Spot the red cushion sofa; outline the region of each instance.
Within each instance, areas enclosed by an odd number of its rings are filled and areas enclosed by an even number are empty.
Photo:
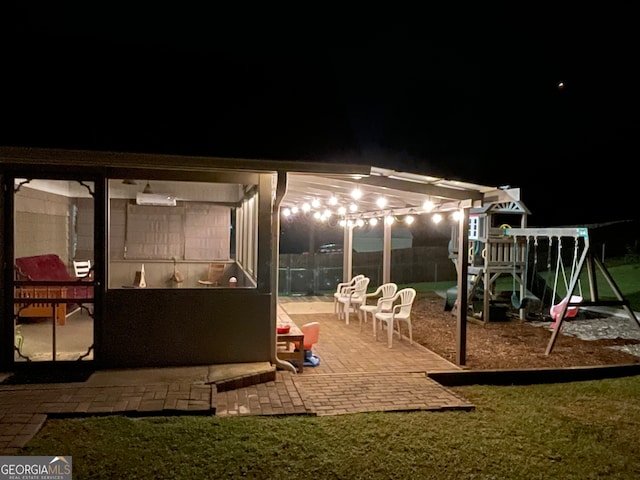
[[[15,287],[15,298],[63,298],[84,299],[93,298],[93,288],[86,286],[70,286],[38,285],[37,281],[53,281],[78,282],[82,281],[69,273],[66,266],[57,254],[46,254],[33,256],[16,258],[15,263],[16,280],[35,282]],[[52,317],[53,303],[15,303],[15,314],[21,317]],[[64,325],[69,305],[76,304],[58,303],[55,306],[55,316],[57,325]]]

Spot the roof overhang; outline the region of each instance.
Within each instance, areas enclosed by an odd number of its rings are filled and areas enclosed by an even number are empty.
[[[0,164],[26,164],[49,165],[110,168],[117,169],[119,174],[130,172],[134,173],[139,170],[216,172],[221,171],[235,171],[255,173],[282,172],[294,171],[304,173],[343,175],[369,175],[370,167],[365,165],[328,163],[303,161],[287,161],[264,159],[251,159],[205,156],[174,155],[150,153],[136,153],[17,147],[0,147]]]
[[[12,147],[0,147],[0,164],[38,165],[40,172],[43,166],[88,167],[100,168],[124,178],[153,178],[172,177],[176,179],[187,179],[189,172],[220,172],[219,181],[234,181],[233,174],[264,173],[287,175],[286,191],[280,206],[284,208],[300,207],[306,203],[318,202],[327,209],[330,197],[336,197],[347,210],[342,216],[346,219],[366,218],[384,215],[389,212],[398,215],[427,212],[424,206],[426,201],[433,202],[432,212],[445,212],[463,208],[482,208],[490,203],[505,202],[511,206],[515,200],[519,206],[518,210],[528,212],[519,201],[519,189],[506,190],[495,187],[359,164],[331,163],[175,155],[148,153],[133,153]],[[355,188],[361,191],[362,197],[354,202],[351,196]],[[358,209],[354,211],[347,209],[351,203],[356,203]],[[377,203],[379,198],[385,198],[386,204],[382,207]]]

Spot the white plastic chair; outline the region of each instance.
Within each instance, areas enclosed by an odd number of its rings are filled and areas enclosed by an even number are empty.
[[[339,309],[339,315],[343,316],[346,324],[348,325],[351,311],[359,312],[359,308],[365,301],[367,289],[370,279],[364,276],[357,280],[354,285],[350,287],[346,287],[342,295],[338,297],[338,301],[341,306]]]
[[[348,282],[338,283],[336,290],[334,294],[334,312],[339,318],[341,315],[340,307],[343,305],[337,300],[342,296],[343,296],[345,292],[348,287],[352,287],[356,281],[364,277],[364,275],[360,274],[355,276]]]
[[[392,305],[390,301],[397,292],[397,284],[391,282],[380,285],[373,293],[366,294],[364,303],[360,307],[359,317],[360,329],[362,329],[362,322],[367,323],[367,313],[370,313],[373,321],[373,335],[376,336],[376,322],[373,316],[376,311],[390,311]],[[376,303],[368,304],[366,302],[368,298],[375,298],[378,297]]]
[[[78,261],[74,260],[73,263],[75,273],[75,277],[82,278],[89,276],[91,272],[91,260],[82,261]]]
[[[400,327],[400,321],[406,322],[408,327],[410,344],[412,344],[412,337],[411,314],[412,307],[416,294],[416,290],[412,288],[406,288],[398,291],[395,296],[391,299],[393,306],[390,312],[378,311],[374,312],[374,322],[380,321],[381,329],[383,323],[386,324],[388,340],[388,347],[392,349],[392,338],[394,331],[394,324],[398,324],[398,335],[400,340],[402,339]],[[377,333],[376,338],[377,341]]]

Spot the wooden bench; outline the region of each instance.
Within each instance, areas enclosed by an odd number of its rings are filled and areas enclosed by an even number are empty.
[[[66,321],[67,305],[66,303],[35,302],[31,301],[22,303],[17,299],[44,298],[66,298],[66,287],[60,287],[20,286],[15,289],[15,301],[14,313],[20,317],[55,317],[57,325],[65,325]]]
[[[304,361],[304,334],[300,329],[279,304],[277,310],[277,327],[289,326],[289,333],[276,333],[278,346],[277,355],[278,359],[289,361],[294,360],[299,373],[303,373]],[[296,352],[296,343],[299,347]]]

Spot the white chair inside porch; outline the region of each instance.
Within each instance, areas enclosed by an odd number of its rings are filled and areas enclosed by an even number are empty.
[[[344,318],[346,324],[349,324],[350,315],[352,311],[359,315],[359,308],[364,302],[366,297],[367,289],[370,279],[364,276],[357,280],[353,286],[346,287],[342,295],[338,297],[337,301],[341,304],[338,308],[338,316]]]
[[[91,273],[91,260],[74,260],[73,263],[75,276],[79,278],[83,278],[89,276]]]
[[[381,311],[386,312],[390,311],[392,305],[390,301],[397,292],[397,284],[390,282],[381,285],[373,292],[365,295],[365,302],[360,306],[359,313],[360,330],[362,330],[362,323],[367,323],[367,313],[371,314],[373,326],[373,335],[376,336],[376,322],[373,316],[376,311]],[[367,304],[367,299],[375,299],[375,303]]]
[[[406,288],[398,291],[391,301],[393,305],[390,312],[376,311],[374,314],[374,322],[380,322],[380,328],[383,329],[383,323],[387,327],[388,347],[392,349],[392,339],[395,328],[393,327],[397,323],[399,340],[403,339],[402,338],[400,326],[400,322],[404,322],[408,325],[409,340],[412,345],[412,337],[411,314],[412,307],[416,294],[416,290],[412,288]],[[377,333],[376,338],[377,341]]]

